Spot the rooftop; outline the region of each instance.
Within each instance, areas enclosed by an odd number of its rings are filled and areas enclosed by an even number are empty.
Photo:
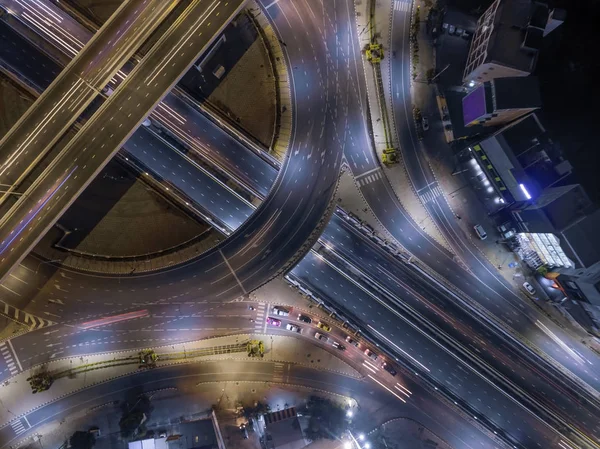
[[[539,83],[537,77],[532,76],[526,77],[516,77],[494,78],[492,82],[494,92],[495,110],[512,109],[540,108],[542,104]]]

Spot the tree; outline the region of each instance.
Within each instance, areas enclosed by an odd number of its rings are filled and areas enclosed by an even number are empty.
[[[306,414],[310,416],[309,425],[306,432],[308,437],[312,440],[324,439],[328,439],[332,440],[340,438],[346,431],[349,423],[346,418],[346,412],[342,407],[330,400],[312,395],[306,405]]]
[[[262,415],[270,412],[272,410],[268,404],[263,404],[262,402],[256,401],[253,406],[244,407],[244,415],[248,420],[257,418]]]
[[[142,394],[135,398],[135,397],[130,400],[124,402],[122,406],[123,414],[119,423],[122,438],[128,438],[136,434],[146,419],[148,419],[153,408],[149,398]]]
[[[96,441],[94,436],[92,433],[83,431],[77,431],[69,438],[69,443],[72,449],[91,449],[94,445]]]

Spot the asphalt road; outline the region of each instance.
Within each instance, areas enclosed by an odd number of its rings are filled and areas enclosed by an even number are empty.
[[[224,4],[219,0],[211,2],[196,1],[188,8],[179,19],[161,38],[129,76],[89,120],[71,141],[62,149],[60,154],[36,181],[19,199],[0,223],[0,279],[4,279],[25,256],[83,190],[158,103],[161,99],[241,8],[243,2],[228,2]],[[173,49],[179,52],[176,59]]]
[[[512,384],[519,386],[520,391],[516,390],[514,396],[517,401],[529,397],[538,403],[531,410],[536,413],[538,407],[550,409],[564,420],[588,433],[600,438],[600,426],[595,418],[600,412],[598,401],[593,397],[582,397],[577,389],[573,388],[554,372],[545,370],[520,351],[520,347],[513,344],[503,336],[490,331],[481,321],[474,318],[440,288],[423,276],[410,265],[400,264],[379,246],[367,240],[341,218],[335,215],[319,240],[332,249],[322,253],[328,261],[336,259],[327,253],[337,254],[353,266],[349,268],[340,263],[341,270],[347,273],[358,272],[369,279],[360,283],[380,299],[387,296],[389,306],[401,312],[404,317],[410,319],[416,328],[427,329],[435,336],[444,335],[448,336],[446,348],[451,351],[459,345],[462,361],[468,369],[485,372],[487,378],[494,379],[498,372]],[[355,304],[351,300],[344,309],[352,311]],[[497,379],[496,384],[503,384],[505,379]],[[529,399],[522,402],[526,407]],[[315,286],[316,282],[312,280],[311,285]]]
[[[4,202],[33,169],[65,132],[77,119],[103,88],[161,22],[177,3],[158,0],[130,0],[122,4],[90,42],[57,77],[38,99],[0,141],[0,156],[4,160],[0,169],[0,184],[13,187],[6,188],[0,199],[0,205]],[[38,3],[28,2],[21,6],[30,14],[37,14],[38,10],[45,11]],[[4,252],[7,241],[0,243],[0,252]]]
[[[176,86],[159,104],[151,113],[150,119],[184,143],[187,149],[211,163],[221,172],[235,181],[241,186],[263,197],[267,195],[277,175],[277,164],[260,149],[250,150],[240,142],[251,143],[247,138],[229,127],[225,133],[221,127],[225,125],[190,98],[183,90]],[[73,21],[71,17],[57,5],[45,0],[39,0],[45,7],[36,12],[46,25],[42,26],[40,21],[32,19],[18,3],[15,9],[15,0],[0,0],[0,5],[10,11],[13,16],[53,44],[52,48],[45,47],[45,51],[52,52],[55,60],[62,60],[61,55],[71,56],[92,38],[93,34],[79,23]],[[124,66],[120,72],[121,76],[113,79],[110,85],[113,89],[126,77],[135,65],[134,63]],[[194,66],[189,72],[198,70]]]
[[[492,449],[496,447],[495,443],[465,419],[458,416],[446,405],[418,386],[409,384],[413,395],[405,404],[372,383],[292,364],[287,365],[286,375],[283,379],[277,374],[274,363],[266,361],[260,362],[234,362],[228,361],[172,366],[144,372],[92,387],[36,409],[20,420],[25,431],[18,435],[10,425],[0,429],[0,448],[7,448],[15,442],[34,432],[39,425],[63,419],[76,412],[82,412],[92,407],[123,399],[129,391],[148,391],[176,387],[193,392],[198,383],[213,382],[216,377],[223,382],[243,381],[252,382],[275,382],[280,385],[287,384],[319,389],[350,396],[356,399],[360,405],[363,400],[380,403],[383,408],[388,407],[396,411],[397,415],[416,420],[438,435],[443,435],[445,440],[454,447],[473,449],[477,448]]]

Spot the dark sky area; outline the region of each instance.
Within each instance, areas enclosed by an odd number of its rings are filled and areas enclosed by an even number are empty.
[[[600,106],[600,0],[546,0],[548,6],[562,8],[567,11],[566,22],[545,38],[534,75],[540,78],[543,107],[539,114],[552,139],[559,145],[565,156],[575,168],[576,179],[583,185],[591,198],[600,207]],[[478,16],[491,4],[491,0],[447,0],[447,4]]]

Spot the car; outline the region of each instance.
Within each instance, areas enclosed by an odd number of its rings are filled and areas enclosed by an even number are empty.
[[[449,25],[448,30],[448,34],[450,35],[454,35],[455,31],[456,31],[456,27],[453,25]]]
[[[536,291],[530,283],[526,282],[525,281],[522,285],[526,292],[532,296],[536,295]]]
[[[473,227],[476,233],[481,240],[485,240],[487,238],[487,234],[484,229],[481,225],[478,224]]]
[[[317,332],[314,336],[315,338],[321,341],[326,341],[329,339],[324,335],[322,334]]]
[[[241,424],[239,427],[241,432],[244,439],[248,439],[248,432],[245,424]]]
[[[339,350],[343,351],[347,348],[345,346],[336,341],[335,340],[332,344],[332,346]]]
[[[351,337],[352,336],[347,336],[345,340],[350,344],[358,348],[359,346],[360,348],[360,343],[356,340]]]
[[[367,348],[364,352],[365,355],[370,358],[374,361],[375,361],[378,359],[378,355],[369,349]]]
[[[312,319],[308,316],[307,315],[299,314],[298,316],[298,320],[308,324],[310,324],[312,323]]]
[[[286,309],[278,306],[274,307],[273,308],[273,312],[275,315],[282,316],[288,316],[289,314],[289,310]]]
[[[383,362],[382,365],[383,369],[389,373],[390,375],[395,376],[397,375],[397,371],[388,363],[387,362]]]
[[[457,27],[456,30],[456,36],[461,37],[462,37],[462,36],[464,32],[465,31],[461,28]]]
[[[286,327],[287,330],[298,333],[301,333],[301,329],[300,327],[293,324],[287,324]]]
[[[281,327],[281,321],[278,319],[270,317],[268,317],[266,321],[267,323],[276,327]]]
[[[326,323],[319,321],[318,325],[316,326],[324,331],[329,332],[331,331],[331,327]]]
[[[448,23],[443,23],[442,28],[445,31],[447,31],[449,26]]]
[[[427,131],[429,129],[429,125],[428,118],[424,116],[423,116],[421,121],[422,123],[422,125],[423,131]]]

